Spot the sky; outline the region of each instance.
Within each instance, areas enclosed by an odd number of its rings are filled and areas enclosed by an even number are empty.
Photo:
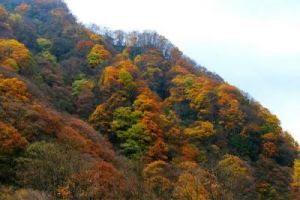
[[[82,1],[74,0],[65,0],[72,12],[81,23],[88,24],[96,24],[103,27],[108,27],[113,30],[122,30],[126,31],[139,30],[153,30],[169,39],[174,45],[178,47],[188,56],[201,65],[223,77],[226,81],[238,87],[249,94],[272,112],[278,116],[284,129],[290,132],[299,143],[300,141],[300,0],[294,0],[173,0],[86,0]]]

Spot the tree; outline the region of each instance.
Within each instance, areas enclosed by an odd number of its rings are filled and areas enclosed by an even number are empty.
[[[10,125],[0,121],[0,182],[7,182],[12,181],[15,177],[15,158],[26,148],[27,142],[15,128]]]
[[[198,166],[196,162],[185,161],[178,164],[180,176],[179,174],[177,181],[174,186],[173,196],[179,200],[184,199],[188,200],[215,199],[221,199],[228,200],[233,199],[232,194],[228,191],[226,191],[222,185],[218,182],[217,178],[214,174],[207,170]]]
[[[23,150],[26,146],[27,142],[15,128],[0,121],[0,154],[1,156],[8,155],[13,155]]]
[[[226,84],[222,84],[217,88],[218,102],[219,107],[220,105],[219,116],[219,124],[221,124],[226,130],[235,131],[239,131],[244,123],[245,114],[243,112],[240,108],[240,103],[241,95],[238,89],[230,85]]]
[[[180,174],[180,175],[177,182],[175,186],[174,193],[174,197],[175,195],[176,199],[187,200],[204,200],[209,199],[209,195],[202,183],[200,179],[199,181],[199,177],[197,177],[189,173],[183,172],[185,173]]]
[[[99,44],[96,44],[91,50],[87,57],[88,62],[91,67],[96,67],[96,66],[101,64],[105,61],[109,59],[111,57],[111,53],[110,52],[106,50],[104,46]]]
[[[146,128],[143,124],[139,122],[143,114],[139,111],[132,111],[130,107],[121,107],[116,109],[114,113],[114,119],[111,126],[112,128],[112,133],[115,134],[120,141],[120,146],[124,153],[133,157],[139,157],[148,149],[149,143],[151,140]]]
[[[18,71],[30,66],[32,62],[32,59],[30,51],[25,47],[25,45],[13,39],[7,39],[9,40],[4,39],[0,39],[0,65],[4,65],[4,67],[7,67],[15,70]],[[9,59],[10,61],[7,60]],[[8,65],[11,64],[13,65]]]
[[[123,195],[125,190],[125,181],[123,176],[120,171],[119,171],[111,164],[104,161],[97,161],[92,168],[89,169],[77,174],[72,175],[70,183],[68,187],[70,194],[68,195],[70,199],[97,199],[101,200],[118,199],[124,199]]]
[[[16,12],[21,13],[19,14],[24,14],[28,12],[31,8],[31,6],[23,2],[24,3],[22,3],[15,8]]]
[[[147,151],[147,156],[149,160],[162,160],[166,161],[168,158],[167,153],[168,155],[169,147],[168,149],[168,144],[164,142],[162,138],[158,138],[150,148],[148,152]]]
[[[295,160],[294,162],[293,181],[291,184],[292,190],[292,197],[296,200],[300,199],[300,160],[298,159],[299,160]]]
[[[72,94],[73,96],[77,96],[81,94],[84,90],[92,90],[95,86],[94,82],[90,80],[86,79],[87,78],[80,76],[82,77],[80,77],[73,82],[72,87]]]
[[[215,135],[216,131],[215,132],[213,124],[207,121],[203,122],[199,121],[195,123],[195,126],[188,128],[185,129],[184,132],[186,136],[193,138],[197,138],[201,139],[210,137],[214,135]]]
[[[170,180],[167,176],[169,167],[171,167],[167,163],[163,161],[159,160],[153,162],[146,165],[143,171],[143,175],[145,183],[145,187],[149,190],[154,194],[154,199],[169,199],[171,195],[171,192],[173,188],[172,182]]]
[[[6,20],[8,16],[8,12],[6,11],[5,6],[4,8],[1,4],[0,6],[0,21],[5,21]]]
[[[277,152],[278,152],[277,147],[273,142],[265,142],[263,145],[263,152],[265,156],[272,157],[276,156]]]
[[[70,177],[74,174],[78,173],[86,167],[82,158],[78,158],[78,152],[72,149],[61,144],[42,142],[38,142],[29,145],[25,152],[24,157],[18,159],[19,167],[19,177],[23,184],[37,190],[46,191],[50,193],[53,197],[57,197],[57,189],[64,186],[67,186]]]
[[[5,78],[1,73],[0,75],[0,99],[6,101],[13,100],[11,99],[18,100],[24,102],[28,101],[30,97],[30,95],[27,90],[27,87],[23,81],[19,80],[16,78]],[[1,99],[2,96],[3,99]]]
[[[132,75],[127,71],[125,69],[121,69],[120,73],[119,74],[119,78],[124,87],[125,90],[128,94],[130,99],[134,99],[135,95],[136,97],[137,90],[137,86],[133,79]]]
[[[45,59],[53,64],[56,64],[57,60],[57,58],[53,55],[51,53],[52,43],[49,39],[43,38],[38,38],[37,40],[37,44],[38,44],[41,50],[41,51],[40,55]]]
[[[50,50],[52,47],[52,43],[49,39],[43,38],[39,38],[35,41],[37,41],[37,43],[41,49],[42,50]]]
[[[250,167],[242,160],[239,157],[228,154],[224,156],[224,159],[218,162],[218,170],[219,176],[223,182],[226,188],[233,193],[235,198],[238,199],[256,199],[255,185],[251,171]]]

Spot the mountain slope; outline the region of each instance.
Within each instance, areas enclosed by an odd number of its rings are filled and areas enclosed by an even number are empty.
[[[0,198],[7,199],[188,199],[297,199],[297,173],[293,174],[293,164],[297,156],[297,144],[290,135],[281,129],[279,120],[265,108],[235,87],[227,83],[217,75],[208,71],[191,60],[165,38],[153,32],[136,33],[110,32],[99,34],[98,28],[87,28],[76,21],[64,3],[59,0],[0,0],[0,128],[0,185]]]

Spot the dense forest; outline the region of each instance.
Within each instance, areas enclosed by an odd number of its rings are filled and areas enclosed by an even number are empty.
[[[141,32],[104,31],[94,26],[88,27],[79,23],[61,0],[0,0],[0,200],[50,200],[54,199],[95,200],[229,200],[300,200],[300,165],[298,145],[292,137],[281,128],[278,118],[244,92],[226,82],[220,77],[190,59],[164,37],[154,32]]]

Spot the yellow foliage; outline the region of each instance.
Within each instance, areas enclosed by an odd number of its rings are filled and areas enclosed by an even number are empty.
[[[0,65],[4,65],[8,63],[7,60],[9,59],[14,60],[14,61],[17,65],[18,66],[13,66],[13,68],[20,67],[18,68],[23,68],[28,66],[31,64],[32,60],[32,58],[30,52],[25,46],[25,45],[13,39],[7,39],[9,40],[4,39],[0,39]]]
[[[177,199],[184,200],[205,200],[209,199],[209,194],[199,179],[195,176],[190,173],[185,172],[180,175],[178,180],[176,184],[175,183],[174,195]]]
[[[88,32],[88,33],[90,40],[97,42],[102,42],[102,38],[100,37],[101,36],[92,32]]]
[[[299,199],[300,195],[300,160],[298,159],[299,160],[295,160],[294,163],[293,181],[291,184],[292,190],[292,195],[298,199]]]
[[[6,100],[12,100],[8,98],[17,99],[23,101],[28,101],[30,96],[28,92],[27,93],[27,88],[25,84],[21,81],[16,78],[8,78],[2,77],[4,76],[0,74],[0,98],[2,97],[6,97]]]
[[[160,175],[164,175],[167,167],[168,167],[168,163],[164,161],[160,160],[156,161],[155,161],[147,165],[146,166],[143,171],[143,175],[146,179],[151,177],[153,176]]]
[[[188,128],[187,127],[184,131],[184,134],[190,137],[203,138],[209,137],[214,135],[215,133],[214,127],[213,124],[207,121],[200,121],[196,123],[195,126]]]
[[[87,56],[88,63],[93,67],[97,66],[97,65],[101,64],[105,61],[109,59],[111,57],[111,53],[107,50],[106,50],[104,46],[99,44],[96,44],[92,49],[88,55]]]
[[[242,178],[242,177],[247,175],[249,172],[248,167],[247,169],[246,165],[243,160],[242,161],[239,157],[227,154],[228,155],[225,155],[223,160],[219,161],[218,166],[219,168],[225,176],[229,179],[234,178]]]
[[[19,69],[17,62],[13,59],[11,58],[7,58],[9,59],[4,60],[2,64],[2,66],[10,70],[12,70],[12,69],[16,71],[20,70]]]

